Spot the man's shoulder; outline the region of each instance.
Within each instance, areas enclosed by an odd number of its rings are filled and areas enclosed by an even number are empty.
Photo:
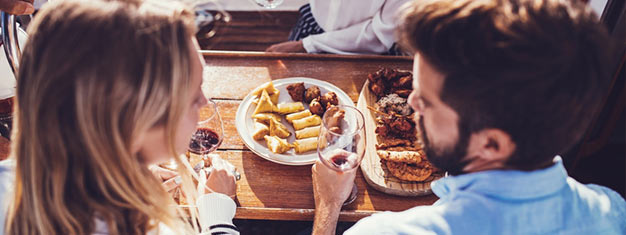
[[[624,216],[626,216],[626,202],[622,196],[616,192],[606,187],[593,184],[583,184],[569,177],[567,180],[568,189],[572,191],[571,198],[572,212],[567,214],[574,216],[583,216],[587,215],[596,219],[607,222],[617,222],[621,221],[622,225],[626,227],[626,222],[623,221]]]
[[[359,221],[354,226],[344,233],[348,235],[355,234],[452,234],[463,221],[471,221],[475,228],[483,228],[489,224],[489,209],[479,200],[473,200],[461,199],[428,206],[419,206],[400,212],[383,212],[374,214]],[[471,230],[473,228],[466,228]]]

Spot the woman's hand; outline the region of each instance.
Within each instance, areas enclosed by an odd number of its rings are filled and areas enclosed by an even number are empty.
[[[153,175],[162,181],[163,181],[163,186],[167,192],[170,192],[178,187],[182,181],[181,177],[176,172],[160,167],[156,165],[150,165],[149,168]]]
[[[24,15],[31,14],[35,11],[34,10],[33,4],[34,0],[0,0],[0,10],[9,14],[16,15]]]
[[[286,41],[288,42],[284,42],[272,45],[268,48],[267,47],[266,52],[275,52],[294,53],[307,53],[306,49],[303,46],[303,45],[302,41]]]
[[[214,193],[221,193],[229,196],[233,199],[236,195],[236,191],[237,187],[235,183],[235,178],[233,174],[233,167],[218,156],[212,154],[211,159],[211,165],[212,169],[207,179],[205,170],[201,170],[199,174],[198,192],[201,194],[216,192]]]

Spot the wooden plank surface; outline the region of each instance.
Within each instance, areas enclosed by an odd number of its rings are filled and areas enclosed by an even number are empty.
[[[231,162],[238,168],[243,178],[238,182],[237,199],[238,206],[236,217],[242,219],[299,220],[313,220],[314,209],[310,166],[289,166],[277,164],[263,159],[247,149],[238,135],[235,125],[235,116],[238,106],[246,95],[257,86],[267,81],[298,76],[315,78],[331,82],[343,90],[356,102],[367,75],[383,67],[406,69],[412,69],[412,58],[407,57],[326,55],[292,54],[275,54],[246,52],[202,51],[207,64],[205,68],[203,90],[208,96],[214,98],[218,104],[224,123],[224,141],[216,153]],[[359,170],[356,181],[359,192],[357,199],[353,204],[343,208],[340,217],[340,221],[354,221],[378,211],[401,211],[420,205],[429,205],[438,199],[433,195],[414,197],[402,197],[382,193],[369,186]]]
[[[412,69],[412,57],[378,56],[360,56],[289,54],[277,53],[270,54],[266,53],[240,53],[236,54],[225,52],[213,52],[205,51],[206,66],[204,73],[205,81],[203,89],[209,97],[225,99],[242,99],[254,88],[268,81],[288,77],[308,77],[322,80],[332,83],[346,92],[355,103],[358,99],[359,93],[369,73],[375,72],[382,67],[388,67],[406,69]]]
[[[236,166],[243,177],[238,181],[237,200],[238,207],[236,218],[286,220],[313,220],[314,204],[311,176],[311,166],[285,166],[268,161],[247,150],[242,151],[230,150],[226,151],[218,150],[216,153]],[[376,211],[402,211],[418,205],[431,205],[437,198],[434,194],[421,197],[408,197],[394,196],[382,193],[370,187],[365,181],[359,170],[355,182],[359,191],[355,202],[343,208],[340,220],[345,221],[355,221]]]
[[[296,11],[229,11],[230,17],[230,21],[226,23],[222,22],[215,24],[214,28],[214,36],[209,37],[207,29],[201,30],[197,36],[202,49],[244,51],[263,51],[271,45],[280,42],[287,41],[289,34],[296,23],[300,13]]]

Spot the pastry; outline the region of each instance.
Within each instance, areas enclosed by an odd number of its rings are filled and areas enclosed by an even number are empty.
[[[263,90],[253,114],[256,114],[268,112],[272,112],[275,108],[274,104],[272,103],[268,94],[265,90]]]
[[[262,91],[266,91],[268,94],[269,95],[280,92],[279,91],[279,90],[275,88],[272,82],[271,81],[267,83],[266,83],[261,86],[257,87],[252,93],[252,96],[257,97],[260,95],[261,95]]]
[[[266,144],[270,151],[280,154],[285,152],[292,148],[292,146],[284,139],[282,139],[276,136],[271,136],[267,135],[263,137],[266,141]]]
[[[260,113],[252,115],[252,117],[255,121],[263,123],[266,125],[268,125],[270,124],[270,120],[274,120],[278,122],[280,122],[281,118],[281,116],[277,114],[271,113]]]
[[[301,119],[294,120],[293,119],[292,124],[295,130],[300,130],[307,127],[320,125],[322,122],[321,118],[320,117],[316,115],[312,115]]]
[[[305,109],[303,104],[301,103],[303,102],[295,102],[291,103],[283,103],[276,105],[274,111],[281,114],[287,114],[299,112],[304,110]]]
[[[292,123],[293,120],[300,119],[305,117],[312,116],[312,114],[309,110],[305,110],[300,112],[294,113],[292,113],[285,116],[285,119],[290,123]]]
[[[318,125],[319,126],[315,126],[304,128],[295,132],[296,136],[296,139],[302,139],[312,137],[317,137],[319,134],[320,130],[320,126]]]
[[[269,135],[272,136],[277,136],[281,138],[286,138],[290,136],[291,134],[283,124],[274,120],[271,120],[270,122],[269,131]]]
[[[300,139],[295,141],[294,144],[294,146],[296,153],[303,153],[309,151],[316,150],[318,142],[316,137],[312,137],[310,138]]]
[[[261,140],[265,137],[264,136],[269,134],[269,128],[268,126],[264,124],[259,122],[255,122],[254,124],[255,128],[253,135],[252,134],[253,139],[257,140]]]

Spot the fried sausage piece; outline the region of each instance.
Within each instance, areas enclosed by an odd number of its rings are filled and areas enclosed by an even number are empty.
[[[328,92],[328,93],[321,97],[320,102],[325,108],[328,108],[333,105],[338,105],[339,103],[336,93],[332,92]]]
[[[305,97],[304,98],[306,103],[310,103],[313,99],[320,98],[321,96],[321,92],[318,86],[312,86],[308,88],[307,88],[305,93]]]
[[[293,101],[297,102],[302,101],[303,101],[305,90],[306,90],[303,82],[298,83],[290,84],[289,84],[286,88]]]
[[[325,109],[320,102],[319,103],[317,98],[315,99],[313,99],[309,105],[309,110],[310,108],[311,113],[321,116],[323,116]]]

